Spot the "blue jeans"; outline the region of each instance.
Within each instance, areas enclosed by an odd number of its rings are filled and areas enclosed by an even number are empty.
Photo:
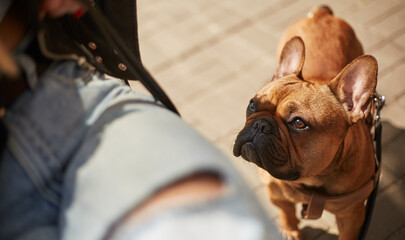
[[[134,93],[118,80],[106,78],[96,72],[77,66],[75,62],[68,61],[55,64],[34,84],[35,88],[26,92],[6,113],[4,120],[10,135],[0,163],[0,239],[108,239],[107,235],[113,226],[129,212],[162,188],[178,180],[199,172],[212,172],[220,175],[226,185],[226,194],[213,202],[202,203],[197,206],[167,211],[125,232],[130,239],[159,239],[162,235],[169,239],[188,239],[192,235],[207,239],[257,239],[279,239],[276,228],[266,217],[262,208],[224,155],[177,116],[164,108],[148,96]]]

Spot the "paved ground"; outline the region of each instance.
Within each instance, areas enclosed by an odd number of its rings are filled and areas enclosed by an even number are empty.
[[[405,81],[402,77],[405,72],[405,0],[364,0],[360,1],[346,0],[334,1],[278,0],[172,0],[140,0],[138,4],[141,47],[141,52],[144,63],[165,89],[181,112],[183,118],[224,151],[244,175],[263,202],[272,218],[276,218],[277,212],[265,198],[263,186],[258,181],[254,166],[232,156],[233,142],[244,121],[245,109],[249,100],[261,86],[265,84],[273,73],[276,65],[275,48],[284,29],[296,19],[304,16],[311,7],[324,3],[330,5],[337,16],[344,18],[352,25],[364,47],[366,53],[374,55],[379,61],[379,77],[378,90],[388,98],[388,103],[382,114],[384,123],[383,146],[383,165],[382,180],[371,225],[367,239],[374,240],[393,239],[405,239]],[[305,239],[337,239],[334,217],[330,214],[324,214],[321,220],[303,222]]]

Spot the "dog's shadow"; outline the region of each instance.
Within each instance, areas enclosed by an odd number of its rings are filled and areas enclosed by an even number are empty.
[[[333,234],[328,233],[320,229],[313,228],[308,226],[307,226],[303,228],[302,233],[303,231],[303,236],[305,240],[309,240],[313,239],[320,240],[337,240],[338,238],[338,236]]]
[[[405,196],[405,130],[392,125],[388,122],[383,122],[382,147],[382,173],[377,197],[366,236],[366,240],[377,240],[386,239],[392,236],[400,237],[398,239],[405,239],[401,237],[405,237],[405,207],[404,209]],[[306,226],[303,230],[304,240],[337,240],[338,236],[326,232],[322,230]]]

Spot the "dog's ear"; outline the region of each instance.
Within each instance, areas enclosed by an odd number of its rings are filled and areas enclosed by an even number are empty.
[[[378,68],[377,61],[373,56],[367,55],[358,57],[345,67],[328,85],[337,99],[343,106],[347,114],[350,123],[355,123],[360,119],[365,118],[370,111],[372,98],[376,88]]]
[[[296,36],[291,39],[285,44],[281,53],[278,66],[275,74],[272,79],[275,80],[288,75],[294,74],[301,78],[301,72],[304,64],[305,56],[305,46],[303,41],[300,37]]]

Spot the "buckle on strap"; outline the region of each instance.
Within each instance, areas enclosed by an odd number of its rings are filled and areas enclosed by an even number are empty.
[[[385,104],[386,100],[385,96],[381,95],[377,93],[375,93],[373,99],[375,106],[375,111],[374,124],[374,128],[377,128],[381,123],[381,117],[380,113]]]
[[[382,153],[381,144],[382,133],[381,116],[381,111],[385,104],[386,100],[385,96],[375,93],[374,96],[373,100],[374,104],[374,121],[373,128],[371,132],[371,135],[373,138],[375,153],[375,158],[376,170],[380,167],[381,161],[381,151]]]

